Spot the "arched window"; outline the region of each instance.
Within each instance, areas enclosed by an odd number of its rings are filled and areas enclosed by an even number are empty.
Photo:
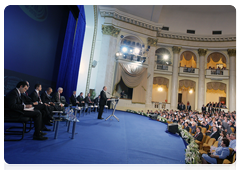
[[[190,51],[186,51],[182,53],[180,57],[180,67],[189,67],[196,68],[196,63],[197,59],[194,53]]]
[[[210,69],[216,69],[220,68],[221,69],[226,68],[226,59],[224,55],[218,52],[213,52],[215,53],[210,54],[207,59],[207,68]]]
[[[171,60],[171,56],[169,51],[166,49],[164,48],[160,48],[156,50],[155,54],[157,57],[157,64],[171,65],[172,64]]]

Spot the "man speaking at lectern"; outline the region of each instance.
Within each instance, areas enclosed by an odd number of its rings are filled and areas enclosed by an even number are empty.
[[[102,118],[103,108],[104,110],[104,105],[106,105],[107,100],[111,100],[107,98],[106,93],[107,87],[105,86],[104,85],[103,89],[100,94],[100,100],[99,105],[100,109],[99,107],[98,119],[105,119],[103,118]]]

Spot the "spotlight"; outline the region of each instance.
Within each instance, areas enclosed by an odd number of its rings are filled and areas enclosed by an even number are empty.
[[[122,52],[125,53],[129,50],[128,49],[127,47],[122,47]]]
[[[120,56],[120,53],[118,52],[117,51],[116,56]]]
[[[140,49],[139,48],[135,48],[134,51],[134,53],[138,55],[140,51]]]
[[[163,89],[164,88],[160,87],[159,86],[158,91],[163,91]]]
[[[191,90],[190,88],[189,93],[192,94],[193,92],[192,88]]]
[[[132,51],[134,50],[130,49],[130,53],[134,52]]]
[[[163,59],[166,60],[168,59],[168,55],[163,55]]]

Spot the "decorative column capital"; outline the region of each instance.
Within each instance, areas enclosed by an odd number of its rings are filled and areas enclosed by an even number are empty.
[[[229,56],[235,56],[236,58],[236,49],[228,49],[227,51]]]
[[[106,25],[102,25],[102,33],[106,35],[112,35],[110,36],[117,37],[119,35],[120,31],[120,29],[113,27],[115,26]]]
[[[173,53],[175,53],[179,54],[179,53],[181,49],[181,47],[173,46],[172,49]]]
[[[154,39],[149,37],[147,38],[148,46],[151,46],[156,47],[157,45],[158,39]]]
[[[207,52],[207,49],[198,49],[198,52],[199,56],[205,56]]]

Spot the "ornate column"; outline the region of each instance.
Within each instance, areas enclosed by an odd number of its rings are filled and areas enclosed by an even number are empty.
[[[229,110],[230,112],[235,111],[236,111],[236,49],[229,49],[227,50],[229,57],[229,103],[228,107],[229,105]]]
[[[102,40],[101,49],[99,57],[98,66],[98,73],[97,77],[98,77],[96,88],[96,93],[100,93],[103,87],[103,86],[107,86],[108,89],[107,90],[108,92],[112,92],[113,80],[114,80],[115,64],[115,58],[116,48],[118,47],[117,42],[117,38],[121,30],[111,25],[102,25]]]
[[[171,92],[171,106],[170,104],[171,109],[177,109],[177,105],[178,93],[178,74],[179,58],[179,53],[181,49],[181,47],[174,46],[172,47],[173,55],[173,71],[172,75]]]
[[[201,111],[201,108],[204,103],[205,106],[204,100],[205,102],[205,93],[206,95],[205,88],[205,56],[207,52],[207,50],[205,49],[198,49],[199,59],[199,71],[198,88],[198,101],[197,110]]]
[[[148,46],[150,46],[150,47],[149,51],[147,55],[148,59],[148,68],[147,70],[148,74],[147,85],[146,98],[146,102],[145,107],[150,109],[151,107],[152,109],[152,93],[153,81],[154,71],[155,53],[158,39],[149,38],[147,39],[148,41]]]

